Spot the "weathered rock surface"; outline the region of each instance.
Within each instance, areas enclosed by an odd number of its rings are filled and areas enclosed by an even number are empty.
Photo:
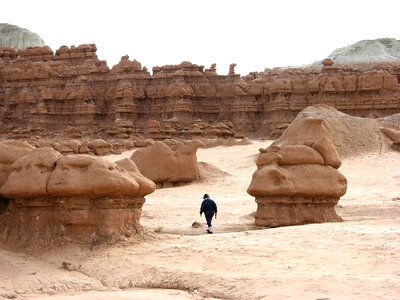
[[[360,62],[367,63],[379,61],[383,61],[400,60],[400,41],[392,38],[380,38],[382,39],[368,40],[363,40],[355,43],[346,47],[341,48],[337,49],[331,53],[328,57],[332,59],[335,63],[339,63],[343,64]]]
[[[155,142],[155,144],[146,148],[137,150],[132,154],[131,159],[137,166],[139,170],[143,175],[156,183],[160,186],[165,186],[190,182],[196,180],[199,176],[197,164],[197,158],[196,153],[198,148],[203,145],[201,141],[197,140],[182,142],[174,140],[166,140],[163,142]]]
[[[15,141],[4,141],[0,143],[0,188],[6,182],[11,172],[11,165],[19,158],[31,152],[34,148],[28,144],[23,142]]]
[[[10,248],[19,247],[34,248],[47,247],[68,242],[89,243],[112,242],[122,237],[133,235],[141,232],[142,228],[139,222],[141,213],[141,208],[145,201],[144,196],[155,190],[155,184],[142,176],[132,162],[126,168],[121,164],[117,164],[98,158],[82,154],[65,156],[51,148],[41,148],[32,151],[18,159],[11,165],[11,173],[0,191],[1,196],[9,201],[7,209],[0,212],[0,240],[2,245]]]
[[[392,142],[392,148],[397,151],[400,151],[400,130],[398,130],[391,128],[381,128],[381,131],[388,137],[389,137]]]
[[[77,46],[63,46],[54,52],[48,47],[31,48],[21,51],[0,47],[0,136],[21,139],[36,136],[44,137],[63,136],[73,139],[84,137],[109,139],[110,138],[125,139],[132,136],[148,137],[157,140],[166,138],[221,137],[237,137],[257,132],[259,136],[279,136],[302,109],[315,104],[326,104],[348,114],[363,117],[382,117],[400,112],[400,95],[399,91],[400,63],[396,61],[384,63],[336,66],[331,60],[324,60],[321,66],[309,68],[275,69],[242,77],[234,72],[234,63],[228,75],[217,75],[215,64],[209,69],[189,62],[153,68],[153,76],[136,60],[131,61],[128,56],[122,57],[120,62],[110,70],[105,61],[99,60],[96,54],[97,48],[93,43]]]
[[[258,206],[255,216],[255,225],[273,227],[280,226],[299,225],[303,224],[342,221],[333,208],[338,202],[339,198],[345,194],[347,186],[346,178],[337,170],[341,164],[339,156],[333,142],[328,123],[324,119],[308,117],[295,120],[285,131],[281,137],[266,149],[260,149],[260,153],[257,159],[257,170],[254,174],[247,192],[255,198]]]
[[[18,27],[18,26],[5,23],[0,23],[0,47],[8,47],[16,49],[21,50],[25,49],[29,47],[35,47],[39,46],[41,47],[45,45],[45,43],[39,35],[28,30],[27,29]]]

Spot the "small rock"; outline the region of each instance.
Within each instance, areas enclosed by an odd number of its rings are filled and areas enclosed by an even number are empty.
[[[202,226],[200,222],[196,221],[192,223],[192,227],[194,228],[198,228]]]
[[[68,262],[64,262],[66,261],[62,262],[62,268],[63,268],[69,271],[75,271],[77,270],[82,266],[80,265],[77,267]]]

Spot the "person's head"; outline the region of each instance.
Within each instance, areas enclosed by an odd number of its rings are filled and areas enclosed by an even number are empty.
[[[209,198],[209,195],[208,194],[204,194],[203,199]]]

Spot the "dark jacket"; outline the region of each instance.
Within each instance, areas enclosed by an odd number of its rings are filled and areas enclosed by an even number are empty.
[[[217,206],[215,202],[211,199],[209,198],[205,198],[202,203],[201,206],[200,210],[200,214],[202,214],[204,212],[206,214],[210,214],[217,213]]]

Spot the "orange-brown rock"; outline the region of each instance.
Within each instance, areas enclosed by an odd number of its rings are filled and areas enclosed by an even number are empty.
[[[139,185],[139,187],[136,193],[136,194],[140,196],[144,196],[151,193],[155,190],[156,186],[154,182],[147,178],[143,176],[140,172],[138,168],[135,164],[131,159],[126,158],[115,162],[115,164],[121,167],[127,171],[128,173],[129,171],[130,176],[134,178]]]
[[[144,196],[155,190],[155,184],[142,176],[133,164],[117,164],[91,156],[79,154],[75,155],[63,156],[52,148],[41,148],[32,151],[14,162],[11,167],[11,173],[7,180],[0,190],[1,197],[8,200],[8,208],[0,212],[0,237],[1,245],[10,248],[40,248],[71,242],[96,244],[100,242],[112,242],[124,237],[143,231],[139,222]]]
[[[77,46],[63,46],[54,52],[48,47],[37,47],[18,52],[12,49],[0,48],[0,136],[11,138],[29,138],[33,136],[52,137],[56,134],[70,138],[78,138],[85,136],[92,138],[129,138],[136,135],[158,139],[173,137],[191,138],[197,136],[235,136],[235,133],[248,134],[256,132],[263,136],[280,135],[301,110],[314,104],[326,104],[351,115],[363,117],[382,117],[400,112],[399,80],[400,76],[400,63],[394,62],[380,64],[336,65],[326,59],[321,66],[309,68],[274,69],[242,77],[234,71],[233,63],[228,75],[217,75],[215,64],[209,69],[189,62],[153,68],[153,76],[137,61],[124,56],[119,63],[110,70],[105,62],[98,59],[94,43]],[[150,119],[160,122],[159,128],[148,128],[147,123]],[[218,124],[232,122],[229,132],[220,128]],[[196,123],[200,118],[206,127]]]
[[[79,154],[79,150],[81,145],[80,141],[76,140],[66,140],[68,141],[64,141],[59,144],[56,150],[60,152],[61,154],[66,155],[75,154]]]
[[[99,155],[97,156],[102,156],[106,155],[111,154],[112,150],[112,145],[102,139],[95,139],[97,140],[90,141],[88,142],[87,147],[95,153],[93,154]]]
[[[155,142],[154,145],[136,151],[132,154],[131,158],[143,175],[156,183],[160,186],[167,186],[171,184],[177,184],[189,182],[196,180],[198,176],[197,158],[196,153],[198,148],[202,146],[202,142],[197,140],[182,142],[175,140],[166,140],[163,142]]]
[[[28,144],[23,142],[15,141],[4,141],[0,143],[0,188],[6,182],[11,172],[11,165],[19,158],[31,152],[34,148]]]
[[[335,212],[334,207],[338,202],[339,198],[345,194],[347,186],[346,178],[337,170],[341,164],[338,153],[334,145],[328,122],[322,119],[313,117],[298,118],[286,129],[282,136],[267,149],[261,149],[257,162],[257,170],[254,174],[247,192],[255,198],[258,206],[255,216],[255,225],[270,227],[341,221],[340,217]]]

